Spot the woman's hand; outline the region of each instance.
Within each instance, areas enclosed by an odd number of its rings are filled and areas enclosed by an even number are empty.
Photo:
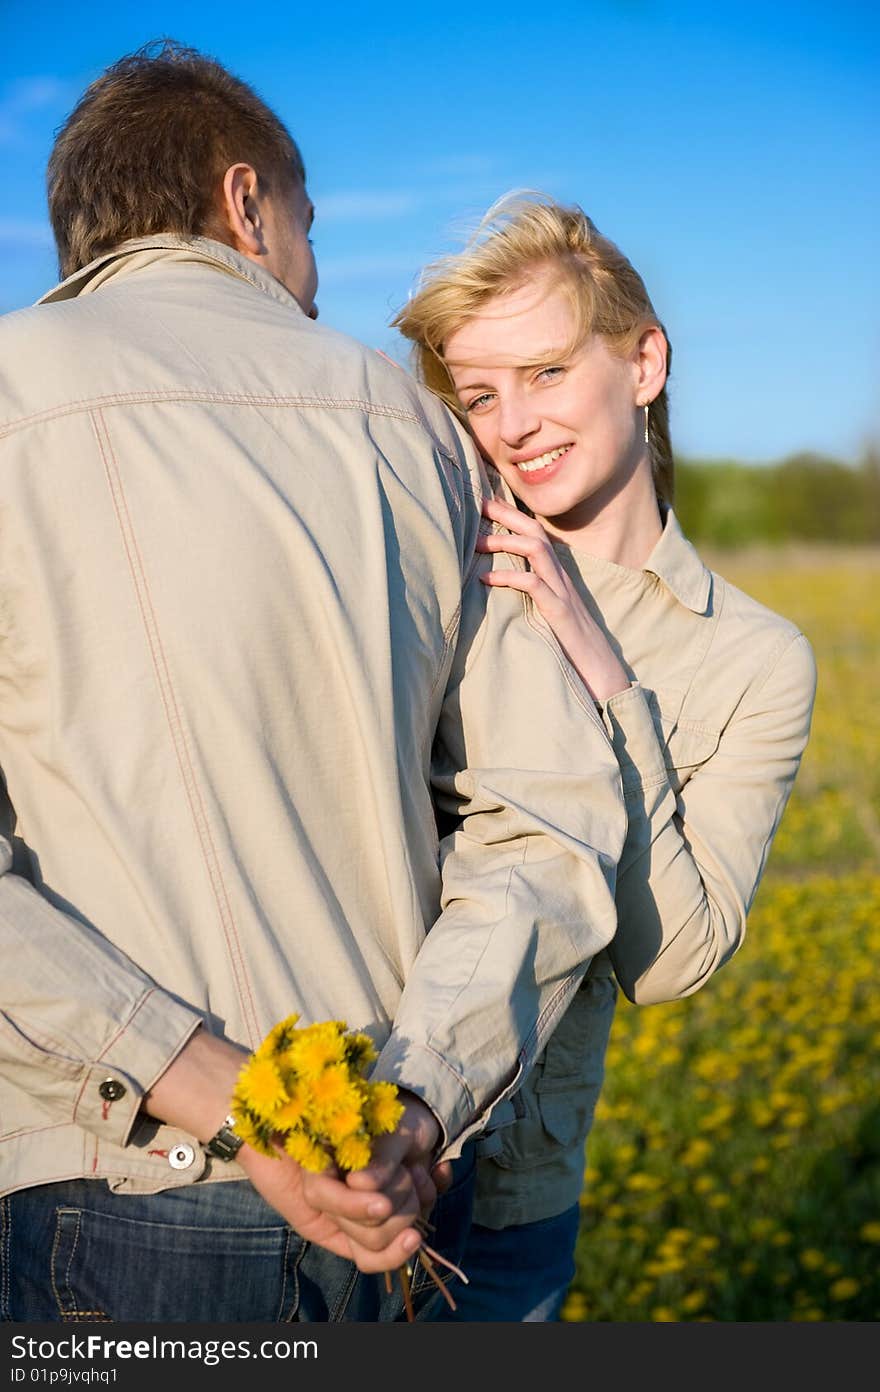
[[[604,702],[611,696],[630,687],[630,680],[603,633],[582,602],[569,577],[559,562],[547,535],[540,523],[507,503],[495,498],[483,500],[483,515],[508,529],[509,535],[494,533],[478,537],[477,550],[487,553],[503,552],[523,557],[530,565],[530,570],[491,570],[480,578],[486,585],[510,587],[526,593],[549,625],[595,701]]]

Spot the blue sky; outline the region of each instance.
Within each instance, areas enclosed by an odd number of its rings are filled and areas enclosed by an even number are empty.
[[[54,133],[87,83],[118,56],[164,34],[204,50],[250,82],[287,122],[304,153],[315,207],[321,319],[405,361],[407,348],[387,326],[424,263],[454,246],[489,203],[510,188],[534,188],[581,205],[640,269],[674,345],[673,438],[680,454],[767,461],[804,448],[855,460],[880,431],[880,7],[875,3],[746,3],[721,6],[648,0],[594,0],[446,6],[395,3],[249,7],[231,3],[67,4],[0,0],[0,145],[6,177],[0,217],[0,313],[28,305],[57,279],[45,209],[43,176]]]

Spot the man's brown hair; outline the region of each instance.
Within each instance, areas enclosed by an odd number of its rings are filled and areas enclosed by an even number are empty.
[[[48,202],[63,278],[125,240],[160,233],[209,236],[229,241],[218,199],[223,173],[238,161],[252,165],[267,192],[306,179],[301,153],[284,125],[249,85],[231,74],[214,59],[164,38],[119,59],[88,87],[57,136],[48,165]]]

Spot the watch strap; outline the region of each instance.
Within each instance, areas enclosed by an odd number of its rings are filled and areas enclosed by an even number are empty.
[[[215,1158],[227,1162],[233,1160],[244,1143],[244,1139],[234,1130],[235,1119],[232,1115],[228,1115],[216,1133],[205,1145],[205,1150]]]

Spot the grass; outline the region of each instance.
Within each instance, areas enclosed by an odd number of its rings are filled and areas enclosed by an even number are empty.
[[[738,955],[702,991],[682,1002],[637,1008],[621,1000],[612,1034],[605,1085],[587,1151],[577,1269],[562,1317],[570,1321],[873,1321],[880,1318],[880,996],[874,984],[880,943],[880,643],[880,552],[802,548],[706,556],[713,568],[804,628],[817,654],[819,682],[811,739]]]

